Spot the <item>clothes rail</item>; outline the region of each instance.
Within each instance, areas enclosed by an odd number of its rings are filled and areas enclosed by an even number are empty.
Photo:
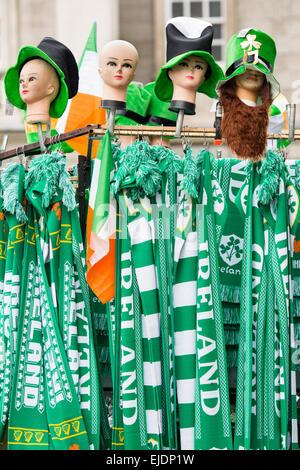
[[[162,126],[144,126],[140,125],[134,126],[123,126],[117,125],[114,129],[114,133],[115,137],[123,135],[143,137],[150,136],[173,137],[176,130],[176,127]],[[108,128],[106,125],[102,126],[98,124],[92,125],[77,129],[64,133],[55,135],[45,139],[45,146],[48,147],[54,144],[69,140],[73,138],[88,134],[91,139],[99,139],[104,135]],[[205,128],[184,126],[182,129],[181,136],[178,140],[184,138],[193,138],[216,139],[216,132],[214,128]],[[38,141],[9,150],[0,153],[0,161],[24,154],[30,155],[36,153],[40,148],[40,144]],[[267,139],[289,139],[289,131],[283,131],[279,134],[268,134]],[[300,140],[300,130],[294,130],[294,140],[296,141]]]
[[[44,143],[46,147],[66,141],[84,135],[90,134],[96,130],[101,126],[97,124],[93,125],[92,124],[82,128],[76,129],[65,133],[57,134],[45,139]],[[27,155],[33,154],[40,150],[40,145],[39,140],[30,144],[28,144],[12,149],[0,153],[0,161],[22,155],[24,154]]]

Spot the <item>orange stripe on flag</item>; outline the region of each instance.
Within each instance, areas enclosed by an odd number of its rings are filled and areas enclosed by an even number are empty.
[[[93,95],[85,94],[80,92],[72,99],[65,128],[65,132],[66,132],[92,124],[105,124],[106,118],[106,113],[104,109],[100,108],[101,104],[101,98]],[[70,146],[81,155],[86,155],[88,142],[87,136],[81,136],[70,140]],[[95,158],[100,141],[94,139],[92,151],[92,158]]]
[[[115,297],[115,239],[109,239],[109,253],[93,266],[88,263],[87,270],[87,281],[89,285],[93,291],[97,296],[103,304]]]
[[[107,255],[100,260],[93,266],[89,261],[94,252],[90,247],[89,240],[88,238],[87,243],[86,257],[87,259],[87,281],[94,294],[99,298],[102,303],[105,303],[115,297],[115,239],[109,239],[109,251]],[[94,211],[89,206],[88,210],[87,225],[86,233],[90,236]]]

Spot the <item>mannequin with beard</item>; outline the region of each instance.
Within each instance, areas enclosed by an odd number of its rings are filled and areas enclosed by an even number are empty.
[[[264,154],[267,142],[267,130],[269,122],[269,111],[272,101],[270,93],[270,86],[263,73],[256,70],[247,69],[245,73],[230,80],[220,89],[220,103],[223,107],[222,130],[222,134],[231,150],[240,158],[248,158],[254,161],[258,161]]]
[[[272,73],[276,52],[275,44],[271,37],[259,30],[249,29],[241,31],[230,39],[227,47],[225,80],[218,83],[219,100],[223,109],[222,126],[222,135],[229,148],[237,158],[249,159],[253,162],[258,161],[262,158],[266,150],[270,107],[274,98],[278,95],[280,88]]]

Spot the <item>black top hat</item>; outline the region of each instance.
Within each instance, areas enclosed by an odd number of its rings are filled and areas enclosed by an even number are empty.
[[[37,48],[41,50],[50,57],[65,75],[65,81],[68,88],[69,94],[69,99],[73,98],[77,93],[78,91],[79,75],[77,63],[73,54],[68,47],[63,44],[55,39],[50,37],[45,37],[39,44]]]
[[[167,61],[175,57],[188,52],[197,51],[201,51],[211,53],[211,48],[213,37],[213,26],[209,23],[205,21],[190,17],[177,17],[171,19],[166,26],[167,52]]]

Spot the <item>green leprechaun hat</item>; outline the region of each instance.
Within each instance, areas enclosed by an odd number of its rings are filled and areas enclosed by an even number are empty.
[[[45,37],[37,47],[31,46],[25,46],[20,49],[18,56],[16,65],[9,68],[6,73],[4,79],[4,83],[6,95],[9,102],[18,108],[25,110],[27,106],[21,98],[19,91],[19,75],[24,64],[30,60],[39,58],[44,60],[54,67],[58,75],[60,82],[60,89],[56,97],[50,104],[50,116],[54,118],[60,117],[63,113],[67,105],[69,99],[73,98],[77,94],[79,78],[77,63],[72,53],[65,45],[50,37]]]
[[[221,67],[216,63],[211,51],[213,36],[213,26],[207,22],[196,18],[184,17],[177,17],[170,20],[166,26],[167,52],[167,63],[162,67],[158,76],[155,82],[155,92],[158,98],[163,101],[171,101],[173,93],[173,85],[168,75],[168,70],[179,63],[188,56],[193,55],[199,56],[207,62],[209,67],[206,78],[197,91],[206,95],[212,98],[216,98],[217,94],[215,90],[217,82],[224,77]]]
[[[268,35],[262,31],[250,28],[245,28],[231,37],[227,45],[226,52],[226,66],[225,79],[220,79],[217,85],[217,91],[225,83],[234,77],[243,74],[248,69],[255,69],[265,74],[267,80],[270,84],[272,100],[274,100],[280,91],[280,85],[273,75],[274,66],[276,55],[276,46],[274,40]]]
[[[147,119],[148,109],[151,99],[151,95],[141,86],[133,82],[128,85],[126,97],[126,109],[116,109],[115,121],[115,125],[138,125],[136,124],[144,125],[147,123]]]

